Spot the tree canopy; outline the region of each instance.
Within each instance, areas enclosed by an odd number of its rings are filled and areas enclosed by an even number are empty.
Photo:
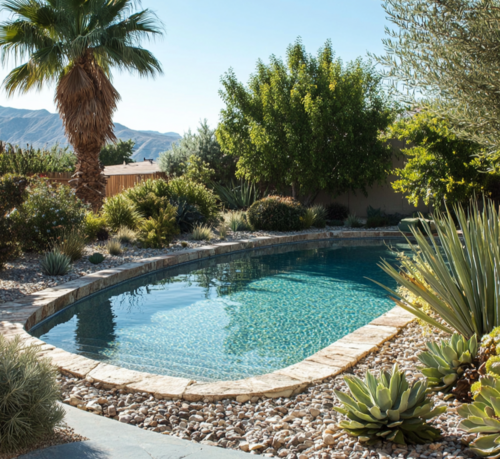
[[[474,142],[458,138],[451,130],[447,122],[427,111],[420,112],[400,119],[387,130],[386,137],[405,141],[408,147],[401,150],[405,158],[405,166],[394,171],[398,179],[391,184],[396,191],[403,193],[410,203],[417,206],[421,199],[426,205],[431,204],[440,207],[445,201],[449,204],[465,203],[474,195],[497,193],[496,187],[499,181],[499,176],[492,172],[486,172],[490,167],[481,146]]]
[[[235,167],[236,162],[235,158],[222,152],[218,141],[215,135],[215,129],[210,128],[206,119],[200,122],[200,125],[195,133],[190,130],[186,133],[180,141],[172,144],[171,149],[161,154],[158,162],[162,171],[167,173],[170,176],[179,176],[186,173],[192,156],[198,158],[202,163],[206,163],[207,167],[214,171],[213,179],[219,182],[226,182],[234,177]]]
[[[380,78],[370,64],[359,59],[345,65],[336,57],[328,40],[315,57],[308,54],[299,38],[286,52],[286,62],[273,55],[268,64],[258,61],[256,70],[246,86],[238,81],[232,68],[221,78],[223,89],[220,94],[225,104],[216,134],[223,152],[238,157],[237,175],[251,181],[265,181],[284,191],[292,187],[293,196],[303,195],[311,199],[322,189],[336,195],[348,191],[365,190],[368,186],[384,180],[391,165],[391,151],[377,136],[390,124],[393,112],[382,90]]]
[[[134,151],[135,142],[131,139],[124,141],[120,139],[115,143],[111,143],[106,145],[102,148],[100,153],[99,158],[101,162],[104,166],[117,165],[125,163],[128,164],[135,161],[132,158]]]
[[[500,63],[500,2],[496,0],[384,0],[383,4],[389,20],[396,26],[396,30],[386,29],[387,38],[383,41],[387,53],[376,60],[385,67],[385,77],[393,81],[396,91],[404,102],[425,105],[435,114],[446,120],[458,135],[485,146],[489,152],[500,150],[500,81],[498,70]],[[432,100],[432,104],[425,104],[425,98]]]

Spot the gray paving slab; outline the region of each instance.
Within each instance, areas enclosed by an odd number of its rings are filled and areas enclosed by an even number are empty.
[[[23,455],[18,459],[237,459],[250,458],[247,453],[191,442],[174,437],[144,430],[80,410],[70,406],[64,405],[66,412],[66,423],[79,434],[89,438],[89,441],[59,445],[36,451]]]

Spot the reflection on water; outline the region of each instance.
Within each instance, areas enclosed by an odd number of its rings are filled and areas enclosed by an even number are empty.
[[[392,243],[394,251],[388,249],[383,241],[328,241],[281,247],[215,258],[174,268],[129,281],[76,304],[33,329],[31,333],[47,342],[72,352],[132,369],[201,380],[234,379],[265,373],[296,363],[356,329],[393,307],[383,291],[365,277],[391,284],[390,280],[376,265],[382,257],[392,261],[406,246]]]

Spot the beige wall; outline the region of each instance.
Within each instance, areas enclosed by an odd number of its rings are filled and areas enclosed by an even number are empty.
[[[389,183],[396,179],[395,176],[389,176],[387,184],[377,186],[367,189],[367,196],[364,195],[362,191],[355,193],[347,193],[334,198],[322,191],[315,200],[315,204],[328,204],[331,202],[336,202],[341,203],[349,207],[350,213],[360,217],[366,217],[366,210],[369,205],[375,208],[380,208],[385,212],[389,214],[393,213],[408,214],[415,212],[430,212],[431,208],[420,202],[418,208],[408,203],[403,194],[395,192]],[[392,141],[391,144],[395,153],[392,165],[396,168],[402,168],[404,164],[403,158],[398,158],[397,153],[403,147],[403,143],[399,141]]]

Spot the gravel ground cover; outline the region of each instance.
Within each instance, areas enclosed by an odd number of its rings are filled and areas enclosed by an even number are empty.
[[[61,428],[56,428],[53,434],[48,436],[31,447],[12,453],[0,453],[0,459],[13,459],[18,457],[18,456],[26,454],[32,451],[39,450],[49,447],[69,443],[84,441],[88,439],[74,432],[73,428],[65,427],[59,427]]]
[[[113,256],[108,254],[105,247],[105,243],[98,243],[90,245],[86,248],[84,257],[74,263],[71,271],[66,276],[46,276],[41,271],[40,264],[41,254],[33,253],[26,253],[14,261],[7,263],[5,269],[0,272],[0,304],[6,302],[15,300],[32,293],[67,282],[88,274],[102,270],[116,267],[122,264],[136,261],[146,258],[202,246],[208,243],[221,242],[214,231],[215,238],[210,241],[195,241],[190,239],[190,234],[184,234],[179,238],[167,249],[142,249],[136,246],[130,246],[124,245],[125,251],[121,256]],[[340,227],[328,227],[324,229],[315,229],[303,231],[282,233],[274,232],[235,232],[229,231],[229,236],[224,240],[228,242],[265,236],[280,235],[292,235],[310,232],[320,232],[344,229],[350,231],[388,231],[397,230],[397,227],[390,227],[378,228],[368,230],[363,228],[355,229]],[[102,253],[106,258],[101,264],[95,265],[89,262],[87,258],[95,252]],[[184,241],[189,244],[186,248],[180,244]]]
[[[291,459],[338,459],[383,458],[462,459],[474,455],[465,445],[475,437],[465,435],[457,429],[460,419],[456,412],[458,401],[444,401],[442,393],[433,396],[436,405],[448,404],[448,411],[433,420],[434,425],[443,431],[443,439],[439,442],[425,445],[403,446],[384,442],[374,446],[364,446],[335,427],[342,417],[331,408],[339,403],[332,390],[348,390],[341,375],[311,386],[305,393],[289,398],[267,399],[254,398],[247,403],[239,403],[234,400],[224,400],[217,402],[187,402],[178,400],[158,399],[146,393],[129,393],[124,390],[106,390],[90,379],[84,380],[61,374],[59,378],[65,403],[148,430],[226,448],[238,449],[267,457],[277,457]],[[417,361],[416,354],[423,349],[426,340],[440,338],[438,333],[425,337],[419,324],[412,323],[393,339],[365,358],[348,371],[362,377],[367,370],[374,371],[391,368],[396,361],[405,371],[409,380],[421,377],[416,367]]]

